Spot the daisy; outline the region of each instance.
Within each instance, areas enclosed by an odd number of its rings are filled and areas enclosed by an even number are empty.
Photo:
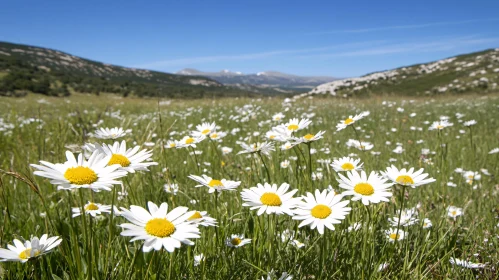
[[[261,153],[268,156],[270,155],[270,152],[275,150],[273,144],[274,143],[264,142],[262,143],[256,143],[248,145],[244,143],[240,143],[241,147],[245,150],[239,152],[238,154],[255,153]]]
[[[216,130],[216,124],[215,122],[211,123],[205,122],[200,125],[198,125],[196,126],[196,130],[192,132],[192,135],[196,137],[204,137],[208,136],[213,132]]]
[[[113,145],[109,145],[105,144],[101,147],[101,151],[107,156],[110,156],[110,159],[108,163],[109,166],[116,164],[120,165],[122,167],[119,169],[126,171],[130,173],[135,173],[135,171],[149,171],[147,167],[154,165],[158,165],[158,163],[149,161],[150,162],[143,162],[149,160],[152,156],[152,152],[144,149],[139,151],[140,146],[136,146],[131,149],[126,149],[126,142],[122,140],[121,145],[119,142],[115,142]]]
[[[274,214],[280,215],[284,213],[293,216],[293,210],[301,200],[300,198],[293,198],[293,195],[298,191],[297,189],[287,192],[290,184],[284,183],[278,188],[276,184],[265,183],[264,185],[257,183],[257,187],[253,187],[249,189],[244,189],[241,193],[242,199],[246,202],[242,205],[251,207],[250,210],[258,209],[257,215],[259,216],[264,213],[269,214],[276,213]]]
[[[228,134],[225,132],[212,132],[211,134],[210,132],[209,138],[213,140],[218,140],[223,138]]]
[[[324,135],[325,131],[319,131],[318,133],[314,135],[315,134],[307,134],[299,139],[298,141],[302,143],[308,143],[316,141],[323,138],[323,133]]]
[[[278,114],[274,114],[272,117],[272,120],[274,121],[278,121],[277,122],[282,120],[285,116],[283,113],[276,113]]]
[[[228,147],[223,147],[221,148],[223,155],[226,155],[232,152],[233,150],[232,148]]]
[[[302,119],[300,120],[296,118],[293,118],[285,124],[281,125],[280,127],[286,128],[286,130],[290,133],[292,133],[303,129],[309,126],[309,125],[313,122],[308,119]]]
[[[463,210],[464,209],[453,206],[449,206],[447,209],[447,215],[455,220],[458,216],[462,216],[463,214]]]
[[[178,145],[178,141],[174,140],[168,140],[165,146],[164,147],[168,149],[173,148],[174,148]]]
[[[445,127],[449,127],[453,125],[453,123],[449,123],[448,120],[443,120],[439,121],[436,121],[432,123],[432,124],[429,128],[429,130],[441,130],[445,128]]]
[[[294,140],[293,133],[293,131],[288,130],[287,126],[282,125],[281,126],[277,126],[272,128],[272,129],[265,134],[267,138],[275,141],[284,142],[290,141]]]
[[[228,247],[237,248],[241,247],[247,244],[251,243],[251,239],[247,239],[243,237],[245,236],[243,235],[232,234],[230,238],[227,238],[225,242]]]
[[[281,146],[281,150],[289,150],[298,144],[299,143],[295,143],[287,142],[282,145]]]
[[[471,121],[465,121],[463,124],[464,126],[469,127],[477,124],[477,121],[473,120],[469,120]]]
[[[83,154],[79,154],[77,160],[72,152],[66,151],[67,162],[54,164],[40,160],[41,165],[31,164],[31,166],[37,169],[33,174],[51,179],[51,183],[58,186],[59,190],[67,190],[79,188],[89,188],[95,191],[106,190],[110,190],[113,185],[122,183],[116,179],[126,176],[127,172],[119,169],[121,166],[117,164],[108,166],[110,157],[100,153],[99,151],[94,151],[87,161],[83,158]]]
[[[179,189],[178,184],[174,183],[170,184],[164,184],[164,189],[166,193],[170,193],[174,195],[176,195]]]
[[[393,165],[387,168],[386,172],[381,172],[384,177],[388,179],[397,184],[404,186],[409,186],[415,188],[427,184],[437,181],[433,178],[429,178],[425,179],[428,175],[427,173],[423,173],[424,169],[422,168],[415,172],[413,167],[408,170],[404,169],[399,170]]]
[[[59,246],[63,239],[57,236],[49,238],[47,234],[43,234],[40,238],[36,237],[32,237],[30,241],[26,241],[23,243],[17,239],[13,239],[14,246],[9,244],[7,245],[8,249],[0,248],[0,262],[9,261],[15,261],[24,263],[29,260],[45,254],[49,252],[56,247]]]
[[[195,148],[197,143],[201,142],[202,141],[207,138],[203,135],[202,135],[198,137],[185,136],[179,141],[176,144],[176,148],[185,148],[190,147]]]
[[[344,171],[358,170],[356,171],[362,170],[362,167],[363,163],[360,163],[360,159],[355,159],[348,157],[342,157],[341,159],[335,160],[331,164],[332,168],[337,172]]]
[[[238,187],[241,183],[240,181],[232,181],[224,179],[219,180],[215,179],[212,178],[203,174],[202,176],[190,175],[187,177],[199,183],[201,185],[197,185],[194,187],[198,187],[205,186],[209,188],[209,193],[214,193],[212,192],[218,191],[220,192],[225,190],[229,190],[231,191]]]
[[[461,267],[475,269],[479,268],[483,268],[487,265],[479,263],[475,263],[459,259],[451,257],[449,260],[450,263],[454,265],[461,266]]]
[[[329,192],[326,190],[320,191],[316,189],[315,192],[315,196],[309,192],[303,198],[305,202],[300,203],[295,211],[295,216],[293,216],[293,220],[304,220],[299,224],[299,228],[309,224],[311,229],[317,229],[320,234],[324,234],[324,226],[331,230],[335,229],[333,224],[339,224],[352,209],[349,207],[344,207],[351,202],[347,200],[341,201],[344,195],[337,195],[333,192]]]
[[[113,127],[115,128],[101,128],[96,130],[93,135],[95,138],[104,139],[115,139],[123,137],[127,134],[126,131],[123,130],[123,128]]]
[[[148,202],[148,207],[149,211],[139,206],[131,205],[129,210],[125,208],[121,208],[122,216],[130,222],[119,225],[126,230],[120,233],[123,236],[133,236],[130,242],[138,240],[144,240],[143,252],[149,252],[153,249],[159,251],[163,247],[169,252],[173,252],[176,248],[180,248],[182,242],[187,245],[195,245],[190,239],[200,237],[200,233],[197,225],[186,220],[193,215],[195,211],[188,211],[188,207],[177,207],[168,213],[168,207],[167,203],[162,203],[159,208],[152,202]]]
[[[363,142],[361,142],[357,140],[349,139],[346,143],[347,146],[350,147],[354,147],[360,150],[365,151],[370,150],[375,146],[369,142],[361,141]]]
[[[427,218],[426,217],[423,221],[423,227],[424,229],[428,229],[428,228],[432,227],[432,223],[431,220],[430,220]]]
[[[368,115],[370,114],[368,113],[370,112],[366,111],[354,116],[351,115],[346,119],[339,122],[336,127],[338,132],[339,131],[344,129],[348,126],[351,125]]]
[[[288,168],[290,164],[289,160],[285,160],[280,163],[280,167],[286,169],[284,168]]]
[[[398,225],[406,227],[409,226],[416,224],[419,220],[417,217],[417,211],[414,209],[405,209],[402,213],[398,210],[395,216],[391,218],[388,218],[388,220],[392,226],[397,227],[398,227]],[[400,220],[399,218],[400,215]]]
[[[208,211],[195,211],[193,215],[186,220],[190,221],[195,224],[207,227],[210,226],[216,226],[217,223],[215,218],[210,217],[210,215],[206,212]]]
[[[479,172],[475,171],[466,171],[462,173],[463,177],[465,178],[467,183],[471,185],[473,182],[473,180],[477,180],[477,181],[481,179],[481,174]]]
[[[98,203],[94,203],[89,201],[84,207],[85,213],[90,215],[93,217],[97,217],[95,216],[100,215],[103,213],[111,213],[111,210],[112,206],[110,205],[103,205]],[[72,216],[73,218],[81,215],[81,208],[79,207],[75,207],[71,209],[73,214]],[[116,210],[115,208],[114,214],[117,215]]]
[[[402,240],[405,238],[406,232],[400,229],[394,228],[390,228],[390,229],[385,231],[386,235],[389,240],[389,242],[393,242],[397,241]]]
[[[338,173],[339,179],[337,179],[340,188],[347,189],[341,194],[346,195],[353,195],[352,201],[361,200],[364,205],[368,205],[371,203],[378,203],[382,201],[389,201],[388,197],[393,196],[389,189],[394,184],[390,183],[386,183],[387,179],[383,178],[373,171],[368,178],[365,171],[363,171],[359,174],[355,169],[346,173],[347,177]]]
[[[202,253],[198,255],[195,255],[194,258],[194,266],[197,266],[201,264],[201,262],[205,261],[205,257],[203,253]]]

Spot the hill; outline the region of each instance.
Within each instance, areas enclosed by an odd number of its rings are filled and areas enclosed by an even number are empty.
[[[389,95],[416,96],[445,94],[478,93],[494,92],[498,90],[497,85],[499,81],[499,49],[491,49],[483,51],[461,55],[432,62],[403,67],[391,70],[372,73],[361,77],[339,80],[320,85],[309,92],[295,96],[299,98],[317,94],[347,97],[354,96]]]
[[[204,72],[194,69],[187,68],[177,72],[176,74],[184,75],[188,76],[192,75],[203,76],[217,81],[225,85],[230,85],[242,88],[249,85],[261,89],[270,89],[294,92],[302,92],[324,83],[333,81],[338,79],[333,77],[320,76],[316,77],[311,77],[292,75],[274,71],[268,71],[251,74],[244,74],[240,72],[233,72],[228,70],[224,70],[217,72]]]
[[[208,78],[194,75],[190,77],[147,70],[122,67],[89,60],[56,50],[32,46],[0,42],[0,95],[15,96],[22,96],[29,92],[58,96],[66,96],[73,92],[92,93],[97,94],[105,92],[123,95],[175,97],[192,98],[217,96],[250,96],[255,94],[252,92],[225,86],[218,82]]]

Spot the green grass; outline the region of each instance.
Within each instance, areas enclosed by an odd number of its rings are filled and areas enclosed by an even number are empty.
[[[53,252],[23,264],[10,262],[0,263],[1,279],[88,279],[90,273],[94,279],[260,279],[273,269],[280,275],[285,270],[297,279],[475,279],[497,279],[498,247],[499,243],[498,154],[488,155],[489,150],[499,146],[499,98],[495,96],[463,98],[416,99],[412,102],[402,99],[341,100],[337,99],[306,99],[293,104],[286,113],[281,99],[172,100],[168,106],[155,99],[136,99],[107,95],[98,97],[76,94],[66,99],[30,95],[22,99],[0,98],[2,123],[12,123],[16,127],[0,132],[0,169],[34,181],[30,185],[8,174],[0,175],[0,220],[0,244],[3,249],[14,240],[42,235],[61,236],[64,242]],[[308,175],[308,151],[306,145],[299,146],[301,150],[280,151],[278,142],[271,158],[265,158],[273,184],[286,182],[301,195],[331,186],[339,192],[336,172],[317,161],[342,157],[353,153],[363,161],[365,171],[380,171],[393,164],[399,167],[423,167],[437,182],[401,193],[401,187],[392,186],[393,196],[389,202],[365,206],[358,202],[350,202],[351,212],[333,231],[326,229],[323,236],[308,227],[298,228],[298,222],[285,215],[258,215],[242,205],[240,191],[266,181],[266,172],[259,159],[236,154],[242,149],[235,141],[259,142],[275,122],[266,123],[276,112],[283,112],[289,118],[315,113],[312,125],[298,135],[326,130],[325,138],[311,144],[317,151],[312,157],[312,171],[322,168],[323,179],[312,181]],[[101,127],[120,126],[134,131],[123,139],[131,146],[153,141],[153,159],[160,165],[151,167],[150,171],[127,175],[123,181],[128,197],[116,201],[116,192],[122,189],[116,185],[114,191],[99,193],[60,191],[46,179],[34,175],[30,164],[42,160],[54,163],[65,162],[66,145],[98,141],[87,136],[101,119]],[[130,242],[130,237],[121,236],[119,225],[128,221],[105,214],[92,221],[92,231],[84,228],[91,219],[71,218],[71,207],[81,207],[80,199],[128,208],[131,204],[146,207],[148,201],[168,203],[170,210],[177,206],[206,211],[219,222],[218,227],[200,227],[201,236],[192,247],[184,245],[173,253],[162,251],[142,253],[142,241]],[[204,121],[215,122],[225,131],[241,128],[236,135],[228,134],[219,145],[234,148],[231,154],[221,156],[207,140],[198,144],[200,171],[186,149],[164,149],[161,144],[170,139],[178,139]],[[409,233],[403,241],[389,243],[384,231],[391,228],[387,220],[401,207],[403,196],[406,209],[419,204],[419,219],[429,218],[434,226],[423,230],[421,222],[403,229]],[[378,156],[347,147],[345,141],[357,138],[351,128],[336,132],[336,124],[347,116],[367,110],[372,113],[357,123],[359,137],[374,144],[373,151],[382,152]],[[191,174],[242,181],[237,191],[222,193],[215,206],[215,194],[209,194],[206,187],[195,188],[196,183],[186,177]],[[227,236],[242,233],[253,241],[249,244],[235,250],[222,244]],[[491,176],[485,175],[469,186],[455,168],[476,171],[487,169]],[[467,269],[450,265],[450,256],[488,265],[483,269]],[[444,129],[441,135],[427,128],[442,115],[449,116],[454,126]],[[293,229],[305,247],[299,249],[280,239],[280,232]],[[473,147],[470,142],[470,131],[457,121],[456,113],[466,114],[461,120],[475,119],[478,123],[473,129]],[[256,107],[255,115],[244,122],[234,121],[247,103]],[[447,207],[451,205],[464,208],[464,214],[455,221],[447,217]],[[176,196],[164,192],[163,185],[167,183],[178,183],[180,190]],[[436,153],[430,155],[433,165],[425,164],[420,157],[423,147]],[[207,259],[194,268],[193,256],[202,253]],[[401,143],[405,151],[401,154],[392,153],[396,143]],[[348,232],[347,228],[357,222],[362,224],[361,230]],[[290,158],[290,169],[280,169],[280,162]],[[385,270],[377,271],[381,263],[390,264]],[[21,123],[28,118],[40,119],[28,124]],[[110,113],[118,111],[121,118],[109,117]],[[382,101],[397,102],[392,106],[382,105]],[[457,184],[456,188],[446,186],[449,181]],[[421,127],[423,131],[411,130],[410,126]],[[397,111],[398,106],[406,110],[402,113]],[[330,154],[324,153],[323,148],[329,148]]]

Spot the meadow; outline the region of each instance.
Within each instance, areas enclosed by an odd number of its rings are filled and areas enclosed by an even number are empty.
[[[497,279],[499,258],[499,165],[499,95],[422,98],[377,98],[369,99],[307,98],[288,102],[281,98],[177,100],[137,99],[104,94],[99,97],[76,94],[67,98],[44,97],[33,95],[17,99],[0,97],[0,204],[1,208],[0,247],[5,249],[17,239],[23,242],[44,235],[60,238],[51,249],[18,251],[11,261],[5,261],[6,251],[0,251],[0,278],[9,279],[444,279]],[[66,152],[92,154],[93,144],[112,144],[123,141],[128,149],[139,146],[152,152],[152,158],[143,162],[148,170],[125,172],[126,158],[114,158],[116,177],[110,188],[94,192],[76,179],[64,184],[34,174],[41,162],[66,163]],[[287,182],[294,198],[284,212],[268,213],[285,205],[286,199],[267,189],[252,205],[268,206],[267,210],[248,206],[249,189],[266,182],[280,187]],[[411,187],[417,180],[402,174],[401,168],[424,169],[429,183]],[[98,139],[96,129],[107,128],[124,128],[126,134],[115,139]],[[348,175],[362,174],[360,169],[378,179],[368,183],[361,178],[345,195]],[[169,220],[143,214],[146,210],[163,212],[165,202],[169,212],[179,206],[177,215],[167,216],[171,221],[178,217],[174,228]],[[121,224],[142,225],[150,239],[131,241],[138,229]],[[182,242],[155,244],[151,238],[169,239],[177,233]],[[286,140],[272,127],[292,129]],[[394,165],[401,175],[390,179],[388,167]],[[289,123],[294,118],[311,120],[310,125]],[[133,213],[157,224],[131,219]],[[345,157],[352,161],[333,166],[334,161]],[[191,175],[209,177],[203,186],[198,187],[200,179]],[[380,182],[382,200],[375,200]],[[312,219],[300,226],[305,215]],[[217,124],[198,129],[202,123]],[[121,234],[132,228],[136,230],[125,236]],[[331,224],[321,225],[332,216]],[[58,190],[62,184],[70,190]],[[337,171],[338,166],[351,171]],[[340,122],[345,129],[336,130]],[[132,204],[146,209],[142,212]]]

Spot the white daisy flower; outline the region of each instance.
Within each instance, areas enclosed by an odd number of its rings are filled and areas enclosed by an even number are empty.
[[[469,127],[477,124],[477,121],[473,120],[469,120],[471,121],[465,121],[463,124],[464,126]]]
[[[286,126],[282,125],[281,126],[277,126],[272,128],[271,131],[266,132],[266,137],[271,140],[282,142],[284,142],[291,141],[295,139],[293,136],[293,131],[289,130]]]
[[[226,155],[232,152],[233,150],[232,148],[228,147],[223,147],[221,148],[223,155]]]
[[[225,132],[213,132],[209,134],[209,138],[213,140],[218,140],[223,138],[228,134]]]
[[[374,145],[369,142],[364,142],[366,141],[359,142],[358,140],[350,139],[345,144],[349,147],[354,147],[360,150],[365,151],[371,150],[374,146]]]
[[[400,210],[397,211],[394,217],[390,218],[388,218],[389,223],[394,227],[398,227],[398,225],[406,227],[416,224],[419,220],[417,217],[417,211],[413,208],[411,209],[405,209],[401,214]],[[399,217],[400,215],[400,219],[399,221]]]
[[[408,233],[400,229],[394,228],[390,228],[390,229],[385,231],[387,237],[389,241],[389,242],[393,242],[401,240],[403,240],[407,234]]]
[[[453,265],[462,266],[460,267],[475,269],[483,268],[487,265],[479,263],[475,263],[468,261],[463,260],[451,257],[449,260],[449,262]]]
[[[481,178],[481,174],[477,171],[466,171],[462,174],[465,179],[466,179],[469,184],[472,184],[473,180],[480,180]]]
[[[187,219],[189,221],[193,223],[198,225],[207,227],[212,226],[216,226],[217,222],[215,218],[210,217],[210,215],[206,212],[208,211],[195,211],[193,215]]]
[[[58,189],[68,190],[78,188],[89,188],[95,191],[106,190],[111,190],[111,186],[122,183],[116,179],[126,176],[127,172],[119,169],[120,165],[114,165],[108,166],[110,157],[100,153],[99,151],[94,151],[87,161],[84,159],[83,154],[79,154],[77,160],[72,152],[67,151],[66,154],[67,161],[62,164],[58,163],[54,164],[40,160],[41,165],[31,164],[31,166],[37,169],[33,174],[51,179],[51,184],[58,185]]]
[[[132,149],[126,149],[126,142],[122,140],[121,145],[119,142],[115,142],[113,145],[109,145],[105,144],[100,149],[105,155],[110,157],[108,164],[110,166],[116,164],[120,165],[122,170],[124,170],[130,173],[135,173],[135,171],[149,171],[148,166],[159,165],[156,162],[148,161],[152,156],[152,151],[144,150],[139,150],[141,146],[136,146]]]
[[[276,184],[271,184],[266,183],[263,185],[257,183],[257,187],[253,187],[249,189],[244,189],[241,193],[242,199],[246,202],[242,205],[251,207],[250,210],[258,209],[257,215],[259,216],[264,213],[269,214],[276,213],[274,214],[280,215],[284,213],[293,216],[293,210],[296,206],[297,203],[301,202],[301,198],[293,198],[293,195],[298,191],[297,189],[287,192],[290,184],[284,183],[278,188]]]
[[[57,236],[49,238],[47,234],[43,234],[40,238],[36,237],[33,237],[23,243],[20,240],[16,239],[13,240],[14,245],[7,244],[7,249],[0,248],[0,262],[9,261],[13,261],[25,263],[29,260],[45,254],[49,252],[62,243],[62,239]]]
[[[275,151],[273,144],[273,143],[268,142],[265,142],[261,143],[256,143],[248,145],[249,144],[241,143],[241,147],[245,150],[239,152],[238,154],[255,153],[259,152],[265,155],[269,156],[271,151]]]
[[[463,214],[463,210],[464,209],[453,206],[449,206],[447,209],[447,215],[455,220],[458,216],[462,216]]]
[[[95,138],[104,139],[115,139],[123,137],[127,134],[121,127],[116,127],[112,128],[101,128],[96,130],[93,135]]]
[[[356,170],[358,171],[362,170],[362,167],[363,163],[360,163],[360,159],[354,159],[350,157],[342,157],[342,158],[335,160],[331,163],[332,168],[337,172],[346,171]]]
[[[287,169],[290,165],[290,164],[289,160],[285,160],[280,163],[280,167],[285,169],[286,167]]]
[[[164,147],[168,149],[172,148],[176,148],[178,144],[178,141],[174,140],[168,140]]]
[[[281,146],[281,150],[289,150],[298,144],[299,143],[295,143],[287,142],[282,145]]]
[[[205,261],[205,257],[203,253],[202,253],[198,255],[195,255],[194,258],[194,266],[197,266],[201,264],[201,262]]]
[[[346,195],[353,195],[352,201],[361,200],[364,205],[368,205],[371,203],[378,203],[382,201],[388,202],[392,194],[389,188],[394,184],[385,182],[388,180],[380,176],[374,171],[370,173],[369,177],[367,177],[366,172],[362,170],[360,174],[355,170],[346,172],[346,177],[338,172],[339,179],[337,179],[340,188],[347,189],[341,194]]]
[[[366,116],[370,114],[368,113],[370,112],[366,111],[354,116],[350,115],[347,119],[341,121],[336,125],[337,131],[343,130],[344,129],[348,126],[353,124]]]
[[[315,134],[307,134],[304,136],[299,138],[297,142],[304,143],[308,143],[316,141],[323,138],[323,133],[324,135],[325,131],[319,131],[318,133],[314,135]]]
[[[174,195],[176,195],[179,189],[178,184],[174,183],[170,183],[172,184],[164,184],[164,189],[166,193],[170,193]]]
[[[384,177],[399,185],[408,186],[415,188],[427,184],[437,181],[433,178],[429,178],[425,179],[428,175],[427,173],[423,173],[424,169],[422,168],[415,172],[413,167],[407,170],[403,167],[400,171],[393,165],[387,168],[386,172],[381,172]]]
[[[200,237],[200,232],[196,224],[192,223],[186,220],[193,215],[195,211],[188,211],[188,207],[177,207],[168,213],[168,207],[167,203],[162,203],[159,208],[152,202],[148,202],[148,207],[149,211],[139,206],[131,205],[129,210],[125,208],[121,208],[122,216],[130,222],[119,225],[126,230],[120,233],[123,236],[133,236],[130,242],[138,240],[144,240],[143,251],[149,253],[152,249],[159,251],[163,247],[169,252],[173,252],[176,248],[180,248],[182,242],[187,245],[195,245],[190,239]]]
[[[212,193],[216,191],[220,192],[226,190],[232,191],[233,190],[237,188],[241,183],[240,181],[232,181],[224,179],[219,180],[215,179],[212,178],[203,174],[202,176],[190,175],[187,177],[199,183],[201,185],[197,185],[194,187],[199,187],[204,186],[208,187],[209,191],[209,193]]]
[[[201,124],[196,126],[196,130],[192,132],[192,135],[197,138],[201,137],[205,137],[209,136],[212,132],[215,132],[216,128],[216,124],[215,122],[211,123],[205,122]]]
[[[284,124],[280,126],[286,128],[287,131],[291,133],[301,130],[309,126],[309,125],[313,122],[308,119],[305,118],[300,120],[296,118],[294,118],[290,120],[285,124]]]
[[[251,243],[251,239],[247,239],[243,237],[245,236],[243,235],[232,234],[230,238],[227,238],[225,242],[228,247],[237,248],[241,247],[247,244]]]
[[[111,213],[112,206],[110,205],[105,205],[97,203],[94,203],[89,201],[84,207],[85,213],[90,215],[93,217],[95,217],[104,213]],[[72,210],[73,215],[72,216],[73,218],[81,215],[81,207],[73,207]],[[113,215],[118,216],[117,209],[116,208]]]
[[[309,224],[311,229],[317,229],[320,234],[324,234],[324,227],[334,230],[335,229],[333,224],[339,224],[352,209],[349,207],[344,207],[351,202],[347,200],[341,201],[344,195],[337,195],[333,192],[329,192],[326,190],[320,191],[316,189],[315,192],[315,196],[309,192],[303,198],[305,201],[299,204],[295,212],[294,220],[304,220],[299,224],[299,228]]]
[[[430,220],[427,218],[426,217],[423,221],[423,227],[424,229],[428,229],[428,228],[432,227],[432,223],[431,220]]]
[[[273,121],[281,121],[285,116],[284,114],[279,112],[279,113],[273,115],[272,118]]]
[[[432,123],[432,124],[429,128],[429,130],[443,130],[444,128],[452,126],[453,124],[448,122],[448,120],[439,120],[441,121],[436,121]]]
[[[196,144],[202,141],[207,138],[203,135],[202,135],[198,137],[185,136],[179,141],[176,144],[176,148],[185,148],[189,147],[196,148]]]

